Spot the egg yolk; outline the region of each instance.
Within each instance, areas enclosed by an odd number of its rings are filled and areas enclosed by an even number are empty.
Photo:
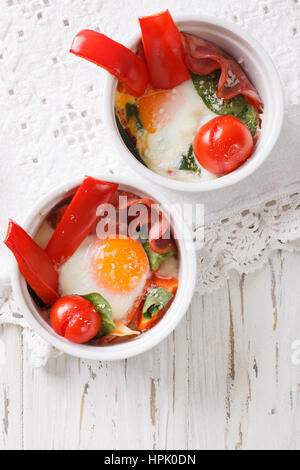
[[[119,237],[117,238],[109,238],[99,241],[93,255],[93,270],[99,285],[105,287],[111,291],[122,293],[132,292],[146,277],[149,267],[147,255],[141,244],[135,240],[125,237]]]
[[[180,107],[183,101],[183,95],[178,89],[173,89],[172,91],[160,92],[150,92],[150,94],[144,96],[138,100],[139,115],[144,126],[148,133],[155,133],[159,129],[160,129],[169,122]]]

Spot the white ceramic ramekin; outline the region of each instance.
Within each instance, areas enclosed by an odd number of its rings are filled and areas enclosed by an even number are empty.
[[[190,304],[194,291],[196,276],[196,259],[192,241],[192,235],[179,214],[171,217],[171,225],[174,235],[183,234],[177,241],[180,259],[179,286],[178,292],[172,305],[162,320],[150,331],[126,343],[112,346],[101,347],[86,345],[79,345],[72,343],[57,335],[50,326],[43,318],[28,291],[26,283],[18,268],[17,264],[12,258],[12,265],[10,271],[12,285],[16,302],[28,323],[43,339],[65,353],[78,357],[94,360],[117,360],[131,357],[149,350],[160,342],[170,334],[184,316]],[[56,204],[74,192],[75,188],[82,182],[82,177],[54,190],[35,205],[21,226],[32,236],[36,233],[44,218]],[[120,188],[134,193],[143,197],[149,197],[161,204],[164,211],[168,214],[166,201],[162,198],[157,189],[148,188],[146,193],[142,187],[129,178],[111,178],[98,175],[99,179],[119,183]]]
[[[195,183],[177,181],[158,175],[144,166],[133,156],[124,143],[120,135],[116,124],[114,112],[114,98],[118,80],[108,75],[105,93],[105,111],[106,121],[111,132],[112,139],[118,151],[124,160],[137,172],[156,183],[168,188],[180,191],[193,192],[208,191],[229,186],[240,181],[255,171],[270,154],[279,136],[282,127],[284,111],[284,104],[282,86],[277,72],[271,59],[260,44],[248,34],[236,26],[225,21],[211,17],[195,15],[182,15],[174,18],[181,31],[195,34],[218,45],[237,60],[242,61],[242,65],[248,76],[257,89],[264,104],[264,114],[262,131],[254,153],[245,164],[235,171],[225,176],[210,181]],[[134,51],[140,39],[140,34],[136,34],[126,45]]]

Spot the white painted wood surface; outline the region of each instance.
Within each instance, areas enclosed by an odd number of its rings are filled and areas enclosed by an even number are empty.
[[[0,329],[0,337],[7,345],[6,363],[0,365],[0,449],[237,449],[300,449],[300,367],[292,363],[292,343],[300,338],[300,255],[279,252],[274,254],[264,270],[241,278],[234,272],[225,287],[211,295],[195,298],[186,319],[166,341],[152,351],[136,358],[115,363],[88,362],[65,356],[50,362],[46,368],[33,371],[29,364],[28,352],[23,344],[20,331],[13,326]]]

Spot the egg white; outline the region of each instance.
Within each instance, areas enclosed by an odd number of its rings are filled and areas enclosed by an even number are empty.
[[[98,240],[96,236],[88,236],[69,260],[60,267],[59,272],[59,291],[62,296],[75,294],[80,295],[86,295],[92,293],[99,293],[110,303],[112,310],[113,320],[117,321],[124,320],[133,307],[135,300],[141,296],[149,273],[146,273],[138,286],[133,291],[123,294],[109,291],[104,285],[100,286],[96,281],[92,269],[92,255],[91,253],[94,243]]]
[[[182,154],[187,153],[199,129],[210,120],[218,115],[210,111],[199,96],[191,80],[189,80],[173,89],[174,97],[177,93],[183,95],[182,105],[166,125],[152,134],[146,132],[137,136],[137,147],[141,154],[148,168],[161,175],[184,181],[203,181],[217,178],[202,167],[200,176],[187,171],[174,171],[173,175],[168,173],[168,170],[176,170],[180,165]],[[164,113],[163,107],[158,113]]]

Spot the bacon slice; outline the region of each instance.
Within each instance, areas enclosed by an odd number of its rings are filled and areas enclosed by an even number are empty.
[[[217,95],[218,98],[228,100],[240,94],[257,109],[263,109],[263,104],[257,91],[250,82],[245,73],[237,62],[216,45],[197,36],[185,33],[181,33],[186,56],[186,62],[189,69],[193,72],[200,75],[207,75],[216,70],[221,68],[221,73]]]
[[[138,224],[135,228],[139,226],[148,224],[149,230],[149,241],[151,250],[157,253],[162,254],[166,253],[170,251],[176,250],[176,246],[172,237],[168,237],[164,238],[169,228],[169,223],[167,219],[161,211],[158,204],[154,200],[140,198],[130,193],[123,191],[117,191],[114,196],[112,202],[119,211],[124,210],[128,210],[131,206],[142,205],[148,208],[145,220],[143,220],[139,217],[137,218]],[[151,220],[151,215],[154,216],[155,220]],[[121,195],[123,198],[119,199]]]

